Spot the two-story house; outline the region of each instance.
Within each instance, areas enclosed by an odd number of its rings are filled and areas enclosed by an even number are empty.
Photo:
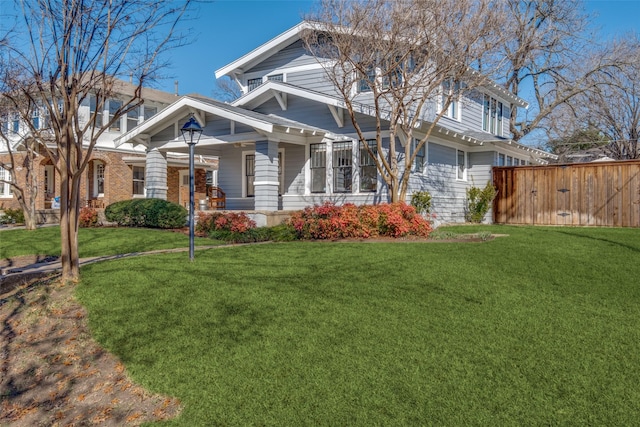
[[[301,38],[303,30],[311,28],[309,23],[303,22],[216,71],[216,77],[229,76],[240,85],[243,95],[231,104],[194,96],[182,97],[151,119],[116,139],[116,143],[142,145],[148,150],[146,166],[161,169],[167,164],[167,151],[188,151],[178,130],[192,115],[204,129],[195,153],[219,157],[218,185],[226,192],[227,209],[253,211],[260,223],[260,213],[294,210],[325,202],[368,204],[388,201],[387,190],[366,150],[360,149],[360,142],[344,108],[344,103],[328,80],[321,64],[307,51]],[[432,194],[434,211],[443,221],[464,221],[465,189],[473,185],[482,186],[489,180],[492,166],[541,163],[548,153],[515,143],[508,138],[508,119],[511,107],[526,107],[526,102],[492,84],[460,101],[452,103],[423,150],[418,153],[408,192],[427,190]],[[364,108],[357,118],[367,137],[375,135],[375,123]],[[157,182],[147,184],[149,188],[165,188],[167,177],[156,176]],[[168,197],[161,191],[156,191],[154,197]],[[415,136],[420,137],[422,129],[415,129]]]
[[[100,208],[117,201],[147,196],[148,171],[146,167],[146,153],[144,147],[127,143],[116,146],[113,140],[150,119],[177,99],[175,94],[147,88],[142,89],[143,104],[128,113],[113,124],[98,139],[84,175],[80,198],[83,205]],[[23,140],[30,137],[30,128],[9,111],[1,111],[4,140],[0,140],[0,162],[9,165],[11,161],[5,144],[10,144],[14,155],[13,160],[18,181],[24,182],[27,169],[22,166],[25,155]],[[36,210],[56,208],[56,198],[59,193],[57,171],[43,149],[39,149],[34,167],[37,183]],[[188,185],[188,157],[179,153],[169,153],[167,168],[163,173],[170,175],[166,190],[169,200],[184,204],[188,203],[188,191],[180,191]],[[117,81],[117,95],[107,101],[97,116],[98,122],[106,124],[128,95],[132,94],[135,86],[123,81]],[[217,158],[198,158],[196,173],[198,190],[204,194],[207,180],[211,181],[217,166]],[[0,169],[0,191],[0,208],[19,208],[18,203],[9,183],[10,175],[7,169]],[[90,96],[80,104],[79,115],[81,123],[86,122],[96,111],[96,97]],[[33,114],[32,125],[37,129],[45,130],[48,125],[44,111]]]

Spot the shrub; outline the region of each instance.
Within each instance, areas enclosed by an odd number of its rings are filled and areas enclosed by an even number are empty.
[[[23,224],[25,221],[24,213],[23,210],[18,208],[14,209],[10,208],[7,208],[2,211],[4,212],[2,216],[0,216],[0,224]]]
[[[242,212],[239,213],[233,212],[224,213],[220,212],[216,212],[212,213],[202,213],[198,215],[196,226],[196,231],[203,233],[209,234],[214,231],[225,231],[235,233],[244,233],[256,227],[255,221],[251,220],[246,213]]]
[[[432,197],[428,191],[420,191],[412,194],[410,203],[415,209],[417,213],[421,214],[425,214],[429,215],[431,212],[431,207]]]
[[[465,214],[465,218],[468,222],[479,223],[482,221],[489,210],[497,192],[496,188],[489,181],[483,189],[473,186],[466,190],[467,200],[467,208]]]
[[[99,221],[98,212],[93,208],[88,207],[84,207],[80,209],[79,216],[79,226],[85,228],[99,226]]]
[[[115,222],[119,225],[124,226],[158,228],[167,229],[184,227],[186,222],[187,210],[180,205],[161,199],[134,199],[114,203],[106,207],[105,212],[106,219],[111,222]]]
[[[346,204],[340,207],[330,202],[324,204],[306,208],[302,211],[292,214],[287,223],[295,229],[298,238],[306,239],[368,238],[377,236],[400,237],[412,235],[427,237],[431,230],[429,222],[416,212],[415,208],[402,202],[390,204],[356,206],[352,204]]]

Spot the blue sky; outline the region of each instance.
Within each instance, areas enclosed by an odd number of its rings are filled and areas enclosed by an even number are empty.
[[[159,83],[159,89],[174,91],[173,80],[179,80],[179,94],[196,93],[211,97],[215,81],[214,71],[227,64],[297,24],[315,3],[311,0],[220,0],[212,1],[202,0],[197,3],[198,12],[194,18],[186,23],[189,28],[190,36],[196,41],[190,45],[172,53],[172,68],[166,72],[173,77]],[[640,32],[640,0],[586,0],[585,5],[587,11],[597,15],[594,24],[608,34],[623,33],[629,31]]]

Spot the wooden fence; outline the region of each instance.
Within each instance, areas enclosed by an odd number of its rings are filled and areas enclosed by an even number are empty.
[[[543,166],[493,167],[493,182],[498,191],[493,207],[493,223],[508,224],[523,224],[640,227],[640,160],[629,161]]]

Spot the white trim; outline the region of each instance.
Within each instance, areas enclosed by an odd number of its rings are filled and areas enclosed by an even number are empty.
[[[270,56],[272,54],[299,39],[301,30],[312,28],[309,22],[304,21],[284,32],[234,61],[223,67],[215,71],[215,77],[219,78],[225,75],[241,72],[246,68],[251,66],[250,64],[258,62],[261,58]]]
[[[254,181],[254,187],[257,186],[264,186],[266,185],[279,186],[280,183],[276,181]]]

